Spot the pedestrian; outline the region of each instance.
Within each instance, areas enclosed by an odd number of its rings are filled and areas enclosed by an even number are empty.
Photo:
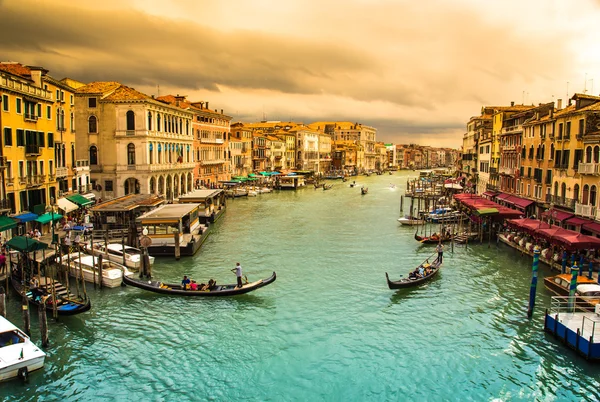
[[[3,272],[4,274],[6,267],[5,268],[6,263],[6,257],[5,252],[3,249],[2,252],[0,255],[0,272]]]
[[[237,262],[236,265],[237,266],[230,271],[235,272],[237,279],[237,287],[241,287],[243,286],[242,281],[242,268],[239,262]]]
[[[443,251],[444,247],[442,243],[441,244],[441,240],[436,247],[436,250],[438,254],[438,258],[437,259],[440,264],[442,263],[443,259]]]

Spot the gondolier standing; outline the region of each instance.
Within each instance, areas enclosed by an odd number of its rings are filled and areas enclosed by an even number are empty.
[[[241,288],[243,286],[242,281],[242,268],[239,262],[237,262],[236,265],[237,266],[230,271],[235,272],[237,279],[237,286]]]
[[[436,247],[436,250],[438,254],[438,258],[437,259],[440,264],[442,263],[443,257],[443,251],[444,247],[442,243],[441,244],[441,240]]]

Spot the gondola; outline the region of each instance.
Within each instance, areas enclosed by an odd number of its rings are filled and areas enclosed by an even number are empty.
[[[368,193],[368,188],[362,187],[361,190],[361,194],[364,195]]]
[[[416,286],[423,283],[428,281],[434,277],[439,271],[442,265],[437,259],[432,263],[428,263],[427,260],[419,265],[417,268],[417,270],[422,266],[425,268],[432,268],[431,272],[427,275],[423,277],[419,278],[418,277],[409,275],[407,278],[402,278],[397,281],[391,281],[387,272],[386,273],[386,277],[389,289],[397,289],[411,287]]]
[[[451,240],[451,236],[439,236],[437,235],[433,237],[431,236],[428,237],[424,236],[418,236],[416,231],[414,237],[416,241],[418,241],[423,244],[436,244],[442,242],[442,243],[447,242]]]
[[[56,294],[57,302],[56,308],[58,316],[71,316],[91,310],[91,303],[89,299],[83,299],[69,293],[65,287],[59,281],[54,281],[54,290]],[[11,278],[12,286],[19,295],[25,294],[28,300],[29,304],[39,306],[42,302],[38,297],[37,299],[28,286],[24,286],[21,282],[20,275],[20,271],[13,271]],[[47,283],[41,283],[38,288],[46,294],[51,296],[46,298],[44,303],[46,311],[52,313],[53,311],[52,284],[52,279],[48,279]]]
[[[196,297],[208,297],[231,296],[243,294],[253,291],[264,286],[268,285],[276,280],[276,274],[274,271],[272,276],[268,278],[244,284],[240,289],[236,284],[216,285],[209,290],[187,290],[183,289],[181,284],[166,284],[160,281],[142,280],[124,276],[123,283],[132,286],[157,293],[181,296]]]
[[[333,184],[323,184],[323,190],[328,190],[332,188],[333,186]]]

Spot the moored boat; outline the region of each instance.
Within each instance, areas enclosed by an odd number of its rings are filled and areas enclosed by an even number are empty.
[[[442,265],[443,264],[436,259],[431,264],[427,260],[423,262],[413,271],[409,273],[408,277],[400,279],[396,281],[391,281],[387,272],[386,273],[386,278],[388,285],[389,289],[397,289],[416,286],[423,283],[428,281],[434,277],[439,271]],[[419,275],[418,272],[422,267],[423,271],[423,275]]]
[[[157,293],[190,297],[208,297],[231,296],[247,293],[270,284],[276,280],[276,273],[273,271],[271,277],[244,284],[242,287],[237,287],[237,284],[230,284],[222,285],[214,284],[206,290],[187,290],[183,288],[181,284],[169,284],[158,281],[144,280],[137,279],[125,276],[123,278],[123,283],[132,286]]]
[[[61,258],[57,257],[57,261],[64,267],[68,269],[71,276],[78,278],[83,277],[86,282],[95,283],[99,283],[100,272],[98,266],[100,259],[99,257],[81,253],[73,253],[66,255]],[[122,265],[110,260],[102,259],[102,285],[106,287],[112,288],[120,286],[122,282],[122,276],[133,276],[132,272]]]
[[[441,242],[443,243],[451,240],[451,236],[445,235],[441,236],[434,234],[428,237],[426,236],[419,236],[415,231],[414,239],[424,244],[435,244]]]
[[[409,216],[411,215],[407,215],[397,219],[400,224],[407,226],[416,226],[425,224],[425,220],[418,218]]]
[[[600,296],[600,287],[597,287],[598,283],[595,280],[583,275],[578,275],[576,281],[576,302],[577,306],[590,311],[594,311],[596,305],[598,297],[594,297],[596,290]],[[547,289],[558,296],[570,296],[571,273],[566,273],[544,278],[544,284]]]
[[[91,251],[88,244],[86,244],[86,252],[91,252],[94,256],[102,255],[109,260],[122,265],[125,260],[125,266],[134,270],[139,270],[141,266],[142,254],[141,250],[134,247],[127,246],[120,243],[110,243],[106,246],[104,242],[94,243],[94,247]],[[154,265],[155,257],[149,255],[150,266]]]
[[[46,354],[32,342],[28,336],[0,314],[0,381],[5,381],[18,377],[25,381],[30,373],[43,367]]]

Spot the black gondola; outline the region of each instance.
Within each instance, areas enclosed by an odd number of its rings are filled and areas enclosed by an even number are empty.
[[[362,187],[361,190],[361,194],[364,195],[368,193],[368,188]]]
[[[183,289],[181,284],[166,284],[158,281],[142,280],[132,278],[124,276],[122,283],[157,293],[181,296],[198,297],[208,297],[231,296],[248,293],[264,286],[268,285],[276,280],[276,274],[274,271],[272,276],[268,278],[244,284],[241,288],[237,288],[237,284],[215,285],[208,290],[187,290]]]
[[[443,235],[445,236],[438,236],[440,235],[426,237],[428,236],[418,236],[415,232],[414,239],[424,244],[436,244],[442,242],[442,243],[447,242],[451,240],[451,236]]]
[[[437,259],[433,263],[429,264],[427,260],[419,265],[416,270],[411,272],[407,278],[402,278],[397,281],[391,281],[387,272],[386,273],[386,277],[389,289],[397,289],[416,286],[423,283],[428,281],[434,277],[439,271],[442,265]],[[422,277],[418,277],[413,275],[421,266],[425,269],[429,268],[431,269],[430,273]]]

